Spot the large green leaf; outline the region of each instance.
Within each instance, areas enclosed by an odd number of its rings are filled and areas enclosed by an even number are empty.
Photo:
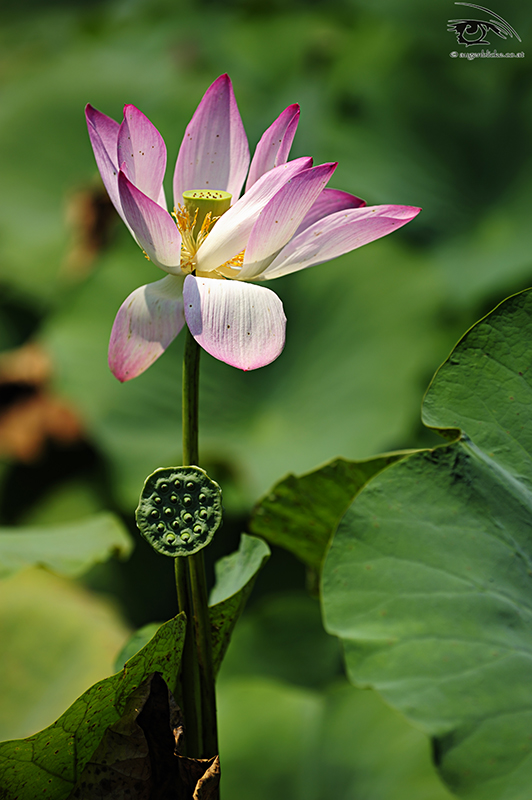
[[[270,549],[266,543],[255,537],[242,534],[239,550],[219,560],[215,565],[216,581],[209,599],[209,609],[212,634],[214,668],[218,671],[228,646],[231,635],[238,619],[244,608],[259,572],[270,556]]]
[[[116,657],[114,666],[116,671],[120,670],[124,667],[125,663],[143,648],[153,637],[163,623],[159,622],[153,622],[145,625],[138,629],[129,637]]]
[[[113,673],[113,661],[129,632],[114,604],[70,580],[56,576],[43,569],[34,568],[25,570],[0,582],[0,640],[2,644],[0,664],[0,740],[27,737],[49,725],[89,686]]]
[[[80,521],[40,527],[0,528],[0,579],[32,565],[42,565],[59,574],[71,577],[75,577],[85,572],[95,564],[106,560],[114,554],[125,558],[132,550],[133,542],[127,530],[117,517],[109,513],[102,513]]]
[[[305,593],[292,592],[266,596],[252,606],[237,626],[218,680],[218,710],[222,767],[222,795],[234,800],[271,800],[402,800],[450,800],[451,796],[440,782],[430,761],[430,746],[427,737],[407,723],[401,715],[387,707],[375,692],[352,688],[342,677],[338,641],[324,632],[320,617],[319,604]]]
[[[39,733],[26,739],[0,743],[0,782],[5,800],[31,800],[44,794],[57,800],[68,797],[80,774],[101,740],[105,731],[121,717],[128,698],[144,679],[154,671],[159,672],[170,687],[175,685],[179,668],[185,632],[184,619],[177,617],[164,624],[147,645],[128,661],[122,671],[92,686],[52,725]]]
[[[337,459],[312,472],[302,476],[289,475],[276,484],[268,494],[256,506],[250,522],[250,528],[252,532],[265,538],[272,544],[280,546],[292,552],[310,567],[319,570],[329,541],[339,519],[355,496],[372,477],[390,464],[404,457],[407,453],[393,453],[362,461],[348,461],[344,459]]]
[[[238,680],[224,682],[219,688],[218,696],[223,795],[233,800],[249,800],[251,785],[253,800],[347,800],[449,800],[453,797],[440,782],[430,762],[430,748],[426,737],[386,706],[374,692],[359,690],[342,682],[318,692],[265,678],[246,676]]]
[[[437,373],[424,401],[424,422],[437,429],[462,429],[461,440],[433,451],[415,454],[381,473],[358,496],[339,525],[323,570],[323,600],[327,629],[343,639],[349,673],[355,683],[374,686],[395,706],[435,738],[435,751],[442,775],[457,794],[470,800],[529,800],[532,781],[532,531],[532,291],[523,292],[506,300],[466,334]]]

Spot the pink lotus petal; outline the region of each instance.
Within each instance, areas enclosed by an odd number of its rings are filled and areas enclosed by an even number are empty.
[[[126,218],[133,231],[139,243],[154,264],[167,272],[176,274],[180,274],[181,237],[174,221],[170,214],[154,201],[149,198],[133,185],[121,170],[119,176],[119,187],[120,197]]]
[[[284,346],[286,320],[281,302],[275,293],[263,287],[237,281],[200,278],[190,275],[185,280],[183,295],[187,325],[198,344],[217,359],[245,371],[256,369],[269,364],[279,356]]]
[[[260,212],[281,187],[297,174],[311,166],[312,158],[301,158],[289,162],[266,173],[252,186],[250,190],[217,221],[212,230],[197,252],[197,268],[201,271],[212,271],[242,251],[247,245],[249,236]]]
[[[109,365],[113,374],[122,382],[132,379],[146,370],[164,351],[178,334],[184,325],[182,289],[182,279],[170,275],[157,282],[139,287],[124,302],[117,313],[112,330],[109,347]]]
[[[304,230],[319,220],[333,213],[350,208],[360,208],[366,206],[366,202],[359,198],[346,192],[329,188],[326,188],[321,194],[308,212],[294,235],[298,235]]]
[[[259,277],[265,280],[275,278],[330,260],[382,237],[405,225],[419,213],[420,208],[392,205],[382,205],[336,212],[315,223],[289,242],[270,265]]]
[[[89,135],[96,161],[102,180],[110,198],[118,213],[127,224],[120,200],[118,189],[118,174],[119,168],[117,162],[117,145],[120,126],[117,122],[88,104],[85,111]]]
[[[196,189],[215,189],[227,191],[233,195],[233,203],[238,199],[249,166],[249,149],[246,136],[234,95],[231,81],[227,75],[222,75],[209,87],[186,129],[177,160],[174,177],[174,201],[176,205],[183,203],[182,195],[184,191]]]
[[[336,168],[337,163],[320,165],[306,170],[296,175],[281,188],[262,210],[251,232],[245,254],[244,263],[238,279],[246,280],[255,278],[270,264],[281,249],[293,236],[304,217],[318,198]]]
[[[142,112],[132,105],[125,105],[124,110],[124,119],[119,129],[117,147],[117,158],[118,164],[130,181],[141,191],[150,198],[166,209],[166,204],[162,185],[166,166],[166,148],[163,138],[155,127]]]
[[[246,186],[246,191],[266,172],[275,167],[286,163],[297,128],[300,114],[300,108],[298,104],[293,104],[285,109],[269,128],[265,131],[258,144],[252,160]]]

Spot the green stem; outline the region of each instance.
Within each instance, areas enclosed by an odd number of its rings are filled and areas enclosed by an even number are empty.
[[[199,466],[198,430],[199,386],[199,370],[200,348],[187,327],[184,352],[183,371],[182,427],[183,433],[183,466],[193,465]]]
[[[174,559],[179,612],[185,612],[187,621],[180,676],[180,686],[176,688],[175,694],[182,706],[186,726],[185,749],[185,754],[194,757],[201,753],[203,745],[202,720],[202,703],[200,677],[195,642],[195,630],[190,593],[190,584],[188,567],[185,558],[179,557]]]
[[[202,721],[203,743],[203,756],[208,758],[218,753],[216,702],[210,619],[203,552],[200,551],[188,558],[191,592],[193,598],[196,639],[202,691]]]
[[[190,714],[195,713],[198,722],[191,727],[197,729],[201,742],[196,752],[188,754],[198,757],[210,757],[218,753],[215,690],[210,621],[203,552],[199,552],[190,556],[176,559],[184,564],[175,567],[180,609],[185,610],[181,605],[189,598],[187,618],[191,623],[187,627],[187,638],[193,646],[194,666],[192,671],[192,657],[184,658],[183,671],[183,687],[185,720],[190,731]],[[199,395],[199,365],[200,349],[187,327],[183,366],[183,466],[198,465],[198,417]],[[187,696],[189,709],[187,722]],[[194,746],[189,736],[190,747]]]

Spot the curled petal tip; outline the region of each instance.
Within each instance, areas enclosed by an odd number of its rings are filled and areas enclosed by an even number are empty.
[[[421,207],[403,206],[390,206],[391,209],[395,209],[395,216],[399,219],[407,219],[409,220],[414,218],[420,213],[422,209]]]

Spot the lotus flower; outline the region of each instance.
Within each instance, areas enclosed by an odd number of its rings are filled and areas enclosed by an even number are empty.
[[[167,274],[163,279],[136,289],[120,307],[112,329],[108,359],[113,374],[122,382],[138,376],[160,356],[186,324],[199,345],[216,358],[245,371],[261,367],[278,358],[284,346],[286,320],[281,301],[272,290],[249,281],[264,281],[322,263],[386,235],[417,216],[419,208],[389,205],[367,207],[357,196],[325,187],[337,165],[333,162],[312,167],[312,158],[287,159],[299,120],[299,107],[294,104],[285,109],[261,137],[250,166],[248,144],[229,77],[223,74],[210,86],[189,123],[178,154],[173,183],[175,207],[172,215],[168,212],[163,187],[167,151],[161,135],[144,114],[132,105],[126,105],[121,125],[89,105],[86,110],[89,133],[100,174],[114,206],[148,259]],[[239,197],[247,174],[245,193]]]

